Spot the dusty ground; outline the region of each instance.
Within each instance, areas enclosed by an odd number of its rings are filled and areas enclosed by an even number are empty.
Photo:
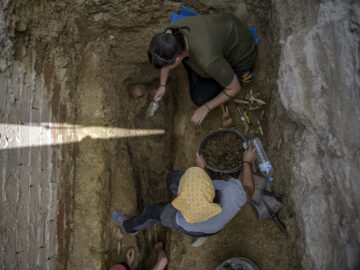
[[[171,199],[166,189],[164,180],[167,172],[173,169],[185,169],[194,164],[194,156],[199,144],[205,135],[222,126],[220,107],[211,112],[200,127],[194,127],[190,121],[191,116],[196,107],[191,101],[188,93],[186,73],[182,67],[172,73],[172,79],[165,98],[160,104],[159,110],[152,119],[145,118],[146,109],[151,99],[151,93],[139,98],[130,98],[126,100],[133,104],[128,115],[129,122],[135,126],[150,128],[165,128],[166,134],[161,137],[150,137],[143,139],[128,139],[127,148],[130,153],[137,198],[137,211],[128,214],[136,214],[148,204]],[[258,221],[250,205],[246,205],[239,213],[225,228],[222,232],[209,238],[201,248],[192,248],[190,244],[191,238],[157,225],[147,231],[141,233],[136,237],[125,235],[123,250],[133,247],[137,248],[136,266],[140,269],[148,269],[155,261],[155,253],[151,247],[154,243],[156,238],[166,243],[166,251],[169,257],[169,269],[213,269],[224,260],[231,257],[245,257],[256,263],[260,269],[299,269],[296,252],[293,242],[296,236],[296,232],[290,206],[285,200],[285,207],[280,214],[281,219],[287,225],[288,234],[282,233],[271,219],[262,222]],[[262,31],[258,24],[261,40],[255,73],[256,79],[254,85],[244,87],[237,98],[244,98],[251,88],[254,93],[260,93],[260,97],[270,104],[271,94],[274,87],[274,71],[270,51]],[[111,210],[119,208],[126,212],[121,205],[129,203],[116,195],[120,187],[112,186]],[[236,128],[244,133],[240,118],[231,101],[228,106]],[[114,263],[124,258],[124,251],[120,257],[115,255],[116,241],[112,241],[110,261]],[[266,137],[269,121],[267,115],[269,106],[265,106],[266,111],[263,126],[265,135],[262,139],[265,145],[270,138]],[[152,67],[146,66],[145,73],[152,73],[156,80],[147,84],[149,91],[157,85],[156,76]],[[256,120],[261,110],[254,112],[250,112],[250,117]],[[139,80],[136,77],[141,71],[130,78],[135,81]],[[226,179],[230,176],[218,175],[219,178]],[[110,226],[114,236],[114,227]]]
[[[189,246],[190,238],[177,233],[171,233],[167,243],[170,248],[170,260],[169,269],[212,269],[223,260],[236,256],[245,257],[253,261],[262,269],[297,269],[296,251],[292,245],[292,240],[295,236],[294,224],[287,206],[282,211],[280,216],[288,228],[289,235],[282,233],[270,219],[261,222],[257,221],[254,213],[250,206],[246,205],[239,213],[225,228],[222,232],[209,238],[207,242],[200,248],[195,249]],[[181,104],[187,104],[182,107],[175,121],[179,124],[176,128],[177,140],[177,146],[175,168],[185,168],[193,164],[194,154],[202,138],[210,131],[221,127],[221,112],[219,108],[210,114],[201,127],[194,127],[188,122],[195,107],[191,102],[187,92],[182,92],[178,98]],[[260,47],[256,70],[256,80],[253,86],[243,87],[240,97],[252,89],[254,93],[260,92],[263,99],[267,102],[271,102],[271,94],[272,88],[271,81],[272,67],[264,40]],[[244,132],[240,119],[234,107],[230,105],[230,111],[237,129]],[[264,125],[265,135],[263,139],[265,146],[267,141],[266,134],[269,119],[265,116]],[[218,176],[226,179],[229,176]],[[254,114],[249,116],[255,118]]]
[[[222,261],[230,257],[241,256],[252,260],[262,269],[296,269],[298,264],[294,244],[296,234],[290,205],[286,203],[285,209],[281,211],[281,216],[288,229],[289,235],[282,234],[271,220],[258,222],[250,206],[246,205],[221,233],[209,238],[201,248],[190,248],[190,237],[169,230],[159,225],[135,236],[124,234],[121,256],[116,255],[116,228],[111,219],[112,210],[120,210],[129,216],[137,214],[146,206],[152,203],[171,200],[164,181],[167,173],[174,169],[185,169],[194,164],[195,151],[205,135],[221,127],[221,109],[214,109],[200,127],[194,127],[189,121],[196,106],[190,101],[185,70],[181,67],[171,74],[167,93],[154,117],[145,118],[147,108],[152,99],[152,90],[158,85],[159,71],[147,63],[146,49],[151,37],[162,30],[168,23],[171,12],[179,10],[182,3],[174,1],[109,1],[68,1],[61,3],[57,1],[43,2],[32,5],[26,1],[12,1],[16,16],[8,15],[14,18],[15,56],[21,74],[27,74],[28,78],[24,84],[30,87],[27,95],[35,89],[45,91],[46,95],[37,94],[35,99],[28,97],[28,101],[45,100],[52,104],[45,121],[32,119],[33,123],[50,121],[87,127],[121,128],[126,130],[149,129],[164,129],[165,135],[108,139],[88,136],[78,142],[57,147],[49,154],[57,157],[49,160],[53,163],[53,183],[60,188],[56,196],[59,202],[57,214],[57,231],[50,230],[51,237],[50,246],[57,254],[42,252],[44,245],[31,241],[42,233],[33,231],[26,245],[39,245],[39,254],[32,248],[29,254],[17,255],[15,248],[11,248],[8,254],[13,266],[33,268],[38,265],[45,266],[47,260],[52,262],[47,266],[59,269],[107,269],[113,264],[124,259],[125,251],[131,247],[136,248],[136,259],[134,269],[148,269],[155,263],[155,253],[152,248],[156,239],[164,242],[169,259],[169,269],[212,269]],[[250,11],[244,19],[249,25],[258,27],[261,40],[255,73],[256,79],[253,86],[243,88],[238,98],[243,98],[251,89],[270,104],[275,80],[271,47],[273,41],[264,14],[268,8],[259,6]],[[242,15],[246,7],[245,2],[227,0],[206,4],[201,2],[183,1],[186,5],[204,14],[227,11]],[[233,104],[229,103],[229,109],[236,128],[243,132],[243,127]],[[133,97],[130,89],[139,83],[147,89],[143,96]],[[269,121],[269,105],[265,114],[263,139],[265,146],[272,140],[266,137]],[[18,88],[17,73],[13,73],[14,89]],[[19,234],[20,246],[25,237]],[[255,119],[260,111],[249,115]],[[22,231],[26,235],[32,225]],[[23,68],[21,62],[26,62],[29,67]],[[282,190],[275,181],[275,190]],[[40,179],[33,170],[33,178]],[[11,189],[12,195],[15,199],[15,189]],[[14,203],[8,214],[16,208]],[[33,163],[33,167],[39,168],[38,163]],[[227,179],[226,175],[216,177]]]

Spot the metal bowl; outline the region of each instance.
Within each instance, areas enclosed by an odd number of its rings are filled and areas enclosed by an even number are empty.
[[[241,266],[243,270],[259,270],[259,268],[251,261],[245,258],[239,257],[234,257],[229,259],[228,259],[223,262],[214,269],[217,270],[222,270],[222,269],[226,264],[230,264],[231,265],[233,269],[237,269]]]
[[[244,148],[247,148],[247,140],[245,136],[240,132],[237,130],[233,128],[221,128],[221,129],[214,131],[208,134],[202,141],[199,146],[198,151],[199,154],[202,154],[203,149],[207,140],[215,135],[219,134],[220,133],[232,132],[241,137],[244,142]],[[243,166],[243,162],[239,162],[241,163],[236,167],[228,170],[222,170],[214,168],[206,164],[206,168],[211,171],[219,173],[234,173],[238,171],[242,170]]]

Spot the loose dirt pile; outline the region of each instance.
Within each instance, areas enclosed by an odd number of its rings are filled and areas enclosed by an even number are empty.
[[[230,170],[237,167],[242,161],[242,155],[244,151],[243,146],[243,139],[238,135],[234,132],[222,132],[212,136],[206,140],[202,153],[205,160],[210,167],[215,168],[221,170]]]

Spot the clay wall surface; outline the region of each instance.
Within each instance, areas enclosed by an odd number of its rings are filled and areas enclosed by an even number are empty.
[[[7,269],[75,269],[86,266],[92,269],[104,268],[108,255],[110,231],[114,229],[109,204],[111,189],[110,183],[122,186],[123,207],[130,212],[136,213],[137,198],[133,180],[133,170],[129,155],[128,142],[124,140],[113,141],[108,139],[115,132],[115,137],[130,137],[140,129],[134,120],[129,121],[129,108],[134,106],[127,101],[130,95],[127,90],[133,82],[130,77],[135,73],[142,78],[137,82],[148,83],[158,76],[157,72],[142,74],[149,71],[139,69],[139,65],[147,64],[146,52],[147,40],[167,23],[170,11],[180,8],[180,3],[168,2],[166,6],[157,1],[120,1],[2,1],[0,5],[0,77],[1,105],[0,112],[1,156],[1,225],[0,269]],[[147,101],[143,99],[138,105],[142,115]]]
[[[289,190],[295,209],[297,222],[300,232],[299,249],[302,254],[302,268],[307,269],[359,269],[360,237],[359,231],[360,225],[360,187],[358,181],[360,173],[360,86],[359,69],[360,49],[359,45],[360,35],[359,22],[360,6],[358,1],[309,1],[305,2],[289,1],[273,1],[273,24],[275,36],[279,41],[281,51],[277,84],[279,93],[274,93],[274,109],[272,127],[271,155],[278,157],[274,160],[278,175],[283,179],[283,184]]]
[[[73,145],[67,144],[69,133],[64,131],[62,127],[65,122],[74,123],[74,118],[71,97],[73,86],[69,81],[72,76],[72,53],[66,50],[63,41],[66,35],[63,31],[65,23],[62,19],[65,8],[61,3],[46,4],[43,0],[32,4],[28,1],[2,1],[0,5],[0,93],[1,97],[0,114],[0,157],[1,161],[0,216],[1,237],[0,244],[0,269],[55,269],[59,262],[57,258],[69,256],[70,234],[70,220],[73,213],[73,180],[74,176]],[[60,37],[61,31],[64,36]]]

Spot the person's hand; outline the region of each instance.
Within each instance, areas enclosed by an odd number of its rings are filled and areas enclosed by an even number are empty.
[[[205,106],[207,105],[203,105],[196,110],[195,111],[190,121],[196,125],[201,125],[201,124],[209,112],[209,109]]]
[[[130,268],[132,264],[133,264],[135,255],[135,251],[132,247],[132,249],[129,249],[126,254],[126,263],[127,263]]]
[[[249,149],[246,150],[243,154],[243,161],[244,161],[252,163],[256,162],[255,161],[255,148],[252,146],[250,146]]]
[[[203,169],[205,169],[206,163],[205,159],[201,156],[203,155],[199,155],[198,153],[196,153],[196,157],[195,162],[197,167],[199,167]]]
[[[157,100],[158,98],[160,101],[165,94],[166,90],[166,86],[159,86],[155,93],[154,98],[154,100]]]

